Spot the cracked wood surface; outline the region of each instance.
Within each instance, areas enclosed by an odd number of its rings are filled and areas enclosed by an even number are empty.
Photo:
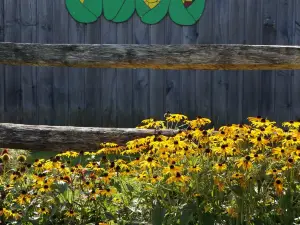
[[[161,134],[167,136],[175,135],[178,131],[174,130],[159,130],[147,129],[125,128],[104,128],[84,127],[62,126],[31,125],[30,125],[3,123],[0,126],[0,148],[22,149],[36,151],[54,151],[75,150],[94,151],[100,149],[100,144],[106,142],[113,142],[122,145],[131,140],[157,134]]]
[[[189,45],[144,45],[130,44],[126,45],[122,44],[49,44],[27,43],[13,43],[5,42],[0,44],[0,64],[15,65],[44,66],[67,67],[92,68],[140,68],[181,70],[182,69],[213,70],[277,70],[300,69],[300,46],[263,45],[214,45],[216,44],[198,45],[193,44]]]

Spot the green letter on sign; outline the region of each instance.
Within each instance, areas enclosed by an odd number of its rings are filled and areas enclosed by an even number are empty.
[[[104,17],[108,20],[115,22],[123,22],[129,19],[133,14],[135,10],[143,22],[147,24],[155,24],[160,22],[168,13],[172,21],[180,25],[193,25],[200,19],[205,7],[205,0],[66,0],[66,5],[70,14],[77,22],[84,23],[91,23],[96,21],[101,15],[103,10]]]

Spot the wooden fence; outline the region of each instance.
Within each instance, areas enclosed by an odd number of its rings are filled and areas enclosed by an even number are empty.
[[[151,117],[161,119],[166,111],[186,114],[192,119],[198,115],[210,118],[215,126],[231,123],[245,122],[246,117],[260,115],[279,122],[300,118],[300,71],[292,70],[245,70],[233,71],[217,70],[213,71],[195,70],[106,69],[54,67],[10,66],[0,66],[0,122],[11,123],[99,127],[135,127],[143,119]],[[205,10],[199,22],[192,26],[178,26],[167,17],[156,25],[143,24],[138,16],[134,16],[128,21],[120,24],[109,22],[102,17],[93,24],[78,24],[71,17],[65,7],[65,1],[40,0],[2,0],[0,4],[0,42],[56,44],[146,44],[236,44],[259,45],[300,45],[300,0],[207,0]]]
[[[247,69],[255,70],[268,69],[300,69],[300,47],[296,46],[261,46],[239,45],[121,45],[56,45],[34,44],[8,43],[0,43],[0,64],[40,66],[90,67],[103,68],[138,68],[161,69],[192,69],[221,70],[234,69],[238,70]],[[69,149],[76,150],[96,150],[101,142],[114,142],[119,144],[123,144],[134,138],[160,133],[166,135],[173,135],[179,131],[167,130],[159,131],[155,130],[108,128],[61,127],[55,127],[39,125],[39,126],[16,124],[0,124],[0,147],[28,149],[33,150],[50,150],[57,151]],[[43,76],[42,73],[37,76]]]

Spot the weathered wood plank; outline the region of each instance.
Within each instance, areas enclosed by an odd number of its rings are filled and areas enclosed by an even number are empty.
[[[54,125],[54,110],[55,108],[53,100],[53,68],[49,67],[38,67],[36,72],[37,74],[37,92],[38,114],[38,123],[41,124]],[[52,21],[53,13],[52,15],[53,9],[53,1],[37,1],[37,12],[38,16],[37,33],[37,42],[42,43],[52,43],[53,33],[53,26]]]
[[[85,69],[79,68],[69,68],[69,72],[68,87],[69,87],[68,94],[68,108],[69,124],[73,126],[84,126],[84,122],[85,92]],[[73,18],[69,17],[69,30],[68,28],[69,43],[76,44],[81,44],[85,43],[85,37],[86,25],[84,24],[77,23]]]
[[[126,128],[103,128],[83,127],[61,126],[30,125],[29,125],[2,123],[0,126],[0,148],[11,148],[38,151],[53,151],[76,150],[86,150],[91,151],[100,149],[100,144],[106,142],[113,142],[117,144],[122,145],[131,140],[157,134],[168,136],[174,135],[179,131],[175,130],[161,130]]]
[[[69,120],[68,105],[69,107],[68,100],[68,92],[69,88],[68,86],[69,74],[68,67],[62,68],[53,68],[53,102],[55,106],[54,115],[55,119],[53,125],[68,125],[69,123],[68,118]],[[53,15],[52,19],[53,23],[53,35],[52,42],[58,44],[68,43],[69,41],[68,28],[69,30],[69,15],[65,7],[65,1],[53,1]]]
[[[104,127],[116,127],[117,119],[117,101],[116,97],[117,91],[117,76],[116,69],[112,68],[108,69],[103,69],[102,72],[101,95],[102,110],[101,114],[102,118],[102,123]],[[113,44],[117,43],[117,24],[113,22],[108,21],[103,18],[101,22],[101,44]]]
[[[293,104],[293,117],[296,119],[300,119],[300,87],[299,89],[300,83],[300,70],[296,70],[294,74],[292,84],[292,92],[293,100],[292,98]],[[295,26],[294,44],[296,45],[300,45],[300,10],[298,10],[296,9],[300,9],[300,1],[295,1],[295,19],[294,24],[295,22]]]
[[[149,73],[149,105],[150,117],[157,119],[163,119],[163,115],[166,111],[166,103],[165,105],[167,88],[166,85],[166,75],[165,71],[158,71],[150,70]],[[161,20],[158,24],[152,25],[150,25],[150,44],[158,44],[162,45],[165,44],[165,39],[164,35],[165,29],[165,20]],[[143,45],[138,45],[141,46]]]
[[[5,122],[13,122],[22,123],[22,100],[23,94],[22,96],[21,77],[21,67],[16,68],[11,66],[6,66],[5,69],[5,105],[4,118]],[[21,42],[21,25],[17,22],[20,21],[20,0],[4,0],[4,26],[5,24],[4,33],[4,41],[9,42]]]
[[[137,69],[133,71],[133,109],[132,115],[133,119],[133,126],[137,126],[142,120],[148,118],[149,116],[149,69]],[[134,27],[133,31],[134,41],[133,39],[134,44],[150,44],[150,26],[142,22],[139,17],[135,14],[133,17],[133,27]]]
[[[184,70],[180,71],[180,77],[181,81],[180,83],[181,87],[180,88],[180,96],[179,101],[180,99],[181,112],[186,115],[190,118],[194,118],[197,116],[196,91],[196,71],[194,70]],[[196,44],[198,35],[197,28],[197,24],[190,26],[186,26],[182,28],[182,43],[185,44]],[[207,79],[211,79],[208,76]],[[203,81],[199,82],[202,83]]]
[[[261,71],[244,71],[243,88],[243,122],[247,122],[247,117],[252,116],[256,116],[259,111],[259,105],[260,105],[259,101],[261,96],[260,91]],[[245,43],[254,45],[261,44],[262,40],[262,0],[246,0],[245,8],[245,12],[246,16],[244,23],[245,27]]]
[[[21,73],[22,97],[23,95],[22,102],[22,110],[23,108],[22,114],[23,120],[30,124],[38,124],[38,120],[37,95],[37,78],[36,67],[27,66],[23,66],[19,69],[21,69]],[[30,0],[26,1],[20,1],[21,19],[21,43],[36,43],[37,41],[37,0]]]
[[[243,83],[244,71],[228,71],[226,75],[227,77],[228,90],[227,93],[227,123],[229,124],[242,122],[244,118],[242,116],[243,92]],[[243,44],[245,39],[245,28],[244,24],[245,18],[245,0],[232,0],[229,2],[228,0],[229,8],[228,19],[229,23],[228,28],[228,40],[227,44]]]
[[[212,99],[211,99],[213,106],[213,110],[212,121],[214,126],[218,127],[227,123],[227,117],[228,111],[227,107],[228,95],[228,71],[215,71],[212,75]],[[213,26],[214,33],[214,37],[213,41],[217,44],[228,44],[229,29],[228,31],[229,23],[229,2],[221,0],[216,0],[214,6],[214,28]]]
[[[196,103],[196,116],[200,116],[212,119],[212,111],[213,107],[212,100],[212,77],[213,71],[196,70],[196,85],[195,89],[196,89],[195,93]],[[197,34],[198,32],[197,44],[213,44],[214,32],[214,1],[207,1],[205,11],[197,25]],[[206,32],[206,27],[210,28]]]
[[[93,68],[140,68],[163,69],[192,69],[215,70],[261,70],[270,69],[274,70],[283,69],[300,69],[300,46],[282,46],[278,45],[274,46],[252,45],[150,45],[118,45],[114,44],[106,45],[82,45],[60,44],[16,43],[0,43],[0,64],[15,65],[48,66],[82,67]],[[256,21],[261,27],[261,14],[259,4],[251,3],[256,6],[251,6],[248,10],[259,8],[259,17]],[[257,42],[261,42],[261,34],[257,38]],[[249,30],[249,39],[253,38]],[[256,33],[261,33],[258,28]],[[110,33],[114,33],[110,29]],[[251,29],[252,34],[254,29]]]
[[[5,102],[5,65],[0,65],[0,121],[3,122],[4,122],[4,118]],[[0,42],[4,42],[4,17],[2,16],[0,16]],[[4,1],[1,1],[0,4],[0,15],[4,15]]]
[[[85,70],[85,79],[84,83],[85,89],[85,93],[84,122],[85,126],[107,126],[103,120],[103,115],[102,94],[103,88],[102,73],[105,73],[105,70],[94,68],[89,68]],[[98,20],[94,23],[86,25],[85,42],[89,44],[96,44],[101,43],[103,30],[102,29],[103,22],[104,22],[102,17],[101,20]]]
[[[261,98],[259,110],[258,114],[264,117],[267,117],[271,119],[275,119],[275,106],[274,102],[275,94],[275,71],[262,71],[261,82],[261,87],[260,85],[261,93]],[[276,30],[277,18],[277,8],[278,8],[277,4],[274,4],[274,0],[264,0],[263,3],[263,19],[262,44],[267,45],[276,45],[277,28]]]
[[[133,122],[132,113],[133,102],[132,97],[133,97],[132,92],[133,87],[132,85],[133,81],[133,77],[132,70],[128,69],[120,69],[116,71],[117,78],[116,91],[116,119],[117,119],[116,123],[117,127],[132,127]],[[117,32],[117,44],[133,44],[133,18],[130,18],[129,20],[123,23],[118,23],[116,28]]]
[[[291,93],[293,70],[283,70],[281,71],[276,71],[276,86],[275,84],[276,91],[275,100],[276,116],[275,120],[279,122],[288,121],[292,119],[291,116],[292,98]],[[278,7],[277,14],[277,22],[276,26],[277,32],[277,40],[276,44],[293,45],[294,28],[295,22],[294,16],[295,10],[294,5],[295,1],[293,0],[285,1],[287,0],[278,0],[277,7]]]
[[[165,105],[166,111],[168,111],[172,113],[182,113],[181,101],[180,97],[181,93],[181,78],[180,71],[178,70],[167,70],[169,71],[165,71],[166,81],[166,100]],[[172,44],[178,44],[182,43],[182,26],[180,26],[176,24],[168,17],[167,17],[163,20],[165,20],[165,29],[164,34],[165,40],[165,44],[169,45]],[[189,77],[185,77],[186,80]]]

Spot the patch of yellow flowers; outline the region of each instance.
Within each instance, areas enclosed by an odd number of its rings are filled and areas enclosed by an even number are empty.
[[[171,216],[165,224],[175,224],[184,205],[193,204],[197,206],[194,212],[196,216],[190,218],[194,222],[203,215],[208,214],[228,223],[235,221],[241,221],[246,224],[250,224],[254,221],[259,221],[265,224],[273,218],[277,221],[287,224],[300,214],[300,121],[291,121],[282,123],[283,128],[277,127],[275,122],[259,117],[248,117],[250,125],[242,124],[234,124],[217,128],[205,128],[211,123],[210,119],[199,117],[191,121],[185,115],[166,113],[164,122],[151,119],[143,120],[139,128],[150,128],[159,130],[168,128],[177,129],[177,134],[171,137],[162,136],[158,131],[156,135],[129,141],[125,146],[120,146],[114,143],[104,143],[97,152],[82,152],[68,151],[60,154],[49,160],[38,160],[32,164],[28,164],[20,157],[19,167],[14,171],[8,171],[2,177],[2,186],[5,196],[0,211],[0,216],[8,221],[19,220],[24,213],[29,217],[35,214],[56,222],[60,215],[70,218],[78,224],[86,217],[100,215],[103,209],[110,210],[111,217],[106,217],[107,213],[102,215],[97,219],[108,222],[112,216],[116,224],[121,214],[118,210],[133,207],[132,204],[138,200],[142,202],[141,209],[127,214],[123,212],[124,219],[130,221],[142,215],[147,222],[151,222],[148,211],[152,210],[154,203],[148,199],[157,199]],[[72,197],[60,197],[58,201],[56,196],[67,195],[61,189],[62,184]],[[93,202],[99,202],[99,208],[97,212],[92,211],[95,206]],[[4,166],[9,163],[9,157],[1,156],[8,160],[2,162]],[[145,212],[136,214],[140,210]],[[288,212],[283,214],[278,212]]]

